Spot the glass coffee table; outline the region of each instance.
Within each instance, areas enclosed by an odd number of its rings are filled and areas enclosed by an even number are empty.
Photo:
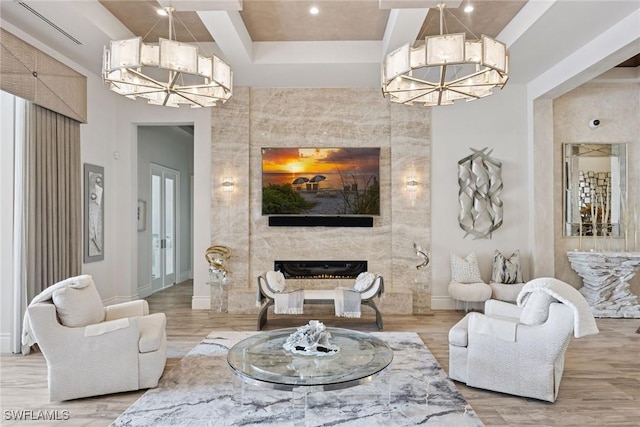
[[[303,392],[337,390],[369,383],[390,365],[393,359],[393,352],[386,342],[372,335],[352,330],[337,328],[325,328],[331,334],[330,343],[341,348],[338,353],[319,356],[294,354],[284,349],[283,345],[291,334],[297,331],[296,327],[259,333],[236,344],[228,352],[227,362],[231,370],[243,383],[267,387],[274,389],[290,391],[298,390]]]

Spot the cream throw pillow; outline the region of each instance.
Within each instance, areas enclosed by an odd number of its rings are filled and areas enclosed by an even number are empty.
[[[475,252],[472,252],[464,259],[454,254],[450,254],[451,278],[451,282],[460,283],[476,283],[483,282],[480,273]]]
[[[282,292],[285,288],[285,284],[286,284],[284,276],[280,271],[270,271],[266,273],[266,279],[269,286],[276,292]]]
[[[105,315],[105,311],[99,294],[92,280],[90,279],[86,286],[81,288],[73,287],[65,287],[57,290],[53,293],[52,298],[59,319],[62,325],[69,327],[82,327],[104,321]]]

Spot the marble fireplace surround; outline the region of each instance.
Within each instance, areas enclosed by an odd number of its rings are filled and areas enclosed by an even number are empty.
[[[428,109],[389,104],[381,95],[378,89],[279,89],[234,87],[234,97],[223,106],[212,109],[211,166],[211,244],[220,244],[230,247],[233,253],[229,266],[231,279],[228,291],[228,313],[257,313],[255,302],[258,275],[272,269],[275,260],[333,260],[356,259],[368,260],[368,270],[385,277],[385,296],[379,303],[382,312],[388,314],[426,314],[430,309],[430,297],[425,298],[424,289],[416,288],[416,256],[412,246],[415,241],[423,247],[430,247],[430,165],[431,115]],[[380,147],[381,216],[374,217],[373,227],[269,227],[267,216],[261,214],[261,151],[262,147]],[[344,286],[346,280],[313,279],[304,285],[318,288]],[[405,182],[410,175],[420,183],[417,196],[412,201]],[[225,176],[234,177],[234,192],[224,192],[220,183]]]

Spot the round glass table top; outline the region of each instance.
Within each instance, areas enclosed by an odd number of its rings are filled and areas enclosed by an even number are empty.
[[[369,334],[346,329],[334,328],[326,328],[330,334],[329,343],[340,348],[338,353],[319,356],[295,354],[284,349],[283,345],[291,334],[296,332],[297,328],[283,329],[259,333],[236,344],[228,351],[227,362],[233,373],[246,382],[283,390],[292,390],[299,387],[319,387],[324,390],[336,390],[370,382],[374,377],[388,366],[393,359],[393,352],[386,342]]]

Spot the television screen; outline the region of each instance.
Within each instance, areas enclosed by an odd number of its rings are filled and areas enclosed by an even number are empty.
[[[262,148],[262,215],[380,215],[380,193],[379,176],[380,148],[357,147],[359,148]]]

